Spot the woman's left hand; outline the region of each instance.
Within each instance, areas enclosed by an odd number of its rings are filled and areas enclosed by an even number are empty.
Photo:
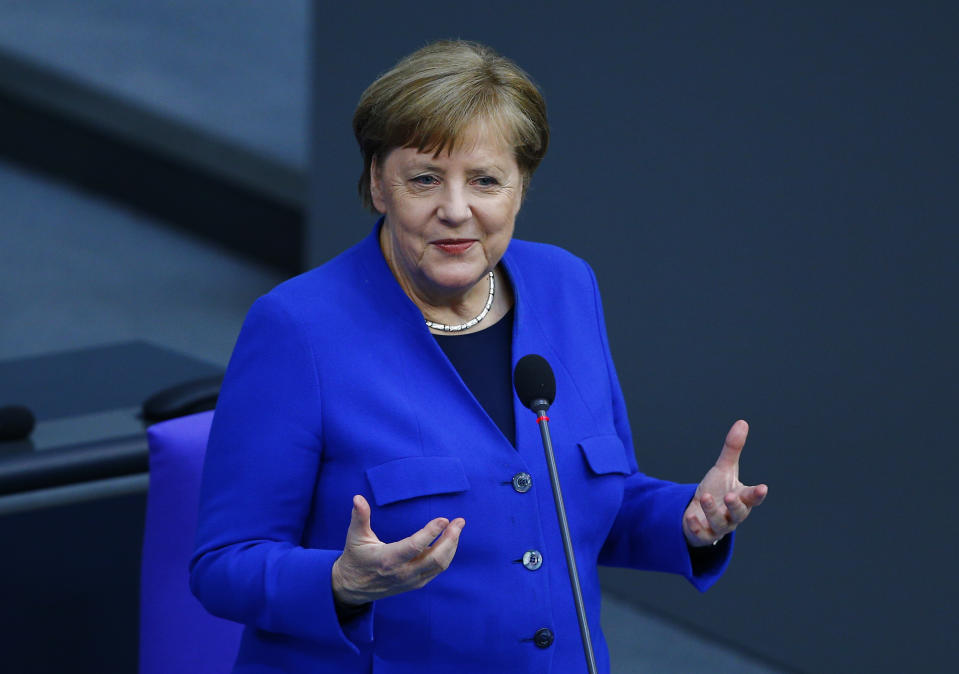
[[[689,544],[695,548],[713,544],[732,531],[748,516],[752,508],[762,503],[768,491],[767,485],[745,486],[739,479],[739,458],[748,434],[748,425],[743,419],[734,423],[727,435],[719,457],[700,483],[683,517],[683,532]]]

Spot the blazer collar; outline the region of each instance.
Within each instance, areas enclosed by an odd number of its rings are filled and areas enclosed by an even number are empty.
[[[450,369],[452,375],[459,378],[425,324],[420,310],[404,291],[390,269],[382,253],[379,242],[379,233],[384,218],[379,218],[370,233],[358,246],[361,261],[375,297],[394,313],[394,317],[408,328],[411,336],[423,346],[436,354],[437,364]],[[514,305],[512,351],[510,367],[511,373],[520,357],[536,352],[547,358],[555,367],[558,363],[556,354],[549,344],[544,330],[532,304],[538,299],[532,297],[523,273],[531,272],[515,253],[515,247],[510,243],[501,261],[513,289]],[[514,394],[514,411],[517,443],[520,447],[531,443],[534,447],[538,438],[538,431],[531,412],[525,409]],[[472,396],[460,378],[463,394]]]

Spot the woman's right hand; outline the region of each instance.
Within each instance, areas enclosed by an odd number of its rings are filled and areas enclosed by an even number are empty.
[[[456,551],[460,534],[465,524],[464,518],[456,518],[451,522],[445,518],[437,518],[407,538],[388,544],[379,540],[370,525],[370,507],[363,495],[354,495],[353,508],[344,551],[333,565],[331,581],[336,602],[344,606],[359,605],[414,589],[421,588],[449,566]]]

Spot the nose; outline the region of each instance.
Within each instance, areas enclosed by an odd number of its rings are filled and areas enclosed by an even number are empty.
[[[454,184],[447,184],[442,193],[441,200],[438,206],[437,215],[443,222],[454,226],[463,223],[472,217],[471,207],[468,200],[468,196],[464,187]]]

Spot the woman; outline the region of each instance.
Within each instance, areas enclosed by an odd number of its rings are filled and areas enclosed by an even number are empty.
[[[439,42],[416,51],[370,85],[358,104],[353,126],[365,160],[360,196],[382,216],[367,239],[327,264],[284,283],[254,303],[238,339],[217,408],[206,461],[197,550],[192,567],[192,589],[211,613],[247,624],[234,672],[340,672],[559,672],[584,670],[582,650],[538,427],[512,394],[511,372],[518,358],[536,352],[550,361],[558,379],[552,429],[599,670],[610,669],[599,621],[598,563],[682,573],[702,590],[718,578],[731,555],[731,532],[765,496],[766,486],[745,487],[736,476],[746,423],[734,424],[720,458],[698,487],[654,480],[638,472],[623,400],[610,356],[595,278],[586,263],[555,247],[512,240],[514,222],[530,180],[549,143],[544,101],[530,79],[511,62],[475,42]]]

